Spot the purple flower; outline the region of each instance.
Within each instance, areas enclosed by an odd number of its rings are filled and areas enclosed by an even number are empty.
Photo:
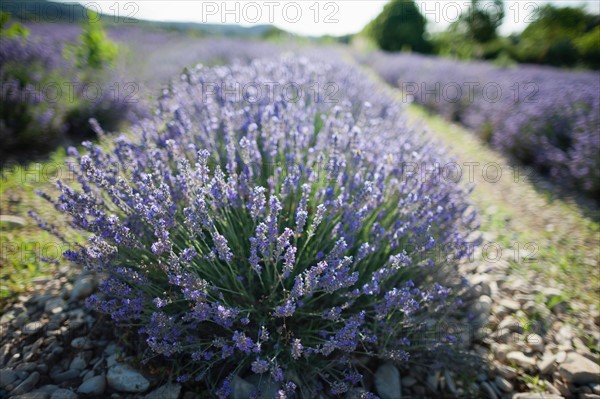
[[[236,348],[241,351],[246,353],[250,353],[253,349],[254,348],[254,344],[251,338],[245,336],[244,332],[240,333],[237,329],[234,333],[233,338],[232,338],[235,343]]]
[[[301,341],[299,338],[295,338],[292,342],[291,349],[292,358],[296,360],[300,358],[302,355],[304,347],[301,343]]]
[[[228,243],[224,236],[218,233],[214,233],[213,237],[219,258],[220,259],[227,262],[230,262],[233,256],[233,255],[228,245]]]
[[[257,359],[251,363],[251,371],[257,374],[261,374],[267,372],[269,369],[269,363],[263,360]]]
[[[231,375],[229,376],[223,380],[222,384],[216,393],[219,399],[225,399],[229,397],[232,391],[231,380],[234,378]]]
[[[283,275],[284,278],[287,278],[293,270],[294,268],[295,260],[295,256],[297,249],[293,246],[289,246],[286,251],[286,252],[284,256]]]
[[[284,378],[283,370],[279,367],[273,366],[271,368],[271,376],[275,382],[283,382]]]
[[[286,300],[284,305],[276,306],[274,312],[273,311],[273,316],[282,318],[285,317],[291,317],[295,311],[296,309],[296,305],[294,301],[290,299],[289,299],[287,300]]]

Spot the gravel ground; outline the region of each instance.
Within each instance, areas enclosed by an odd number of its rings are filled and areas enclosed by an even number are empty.
[[[497,263],[490,272],[488,265],[465,264],[463,271],[471,276],[472,285],[468,294],[475,298],[463,320],[457,320],[455,332],[474,358],[485,362],[472,364],[481,371],[470,379],[456,372],[458,363],[435,369],[417,366],[406,369],[386,363],[372,365],[373,375],[366,377],[366,381],[383,399],[477,397],[493,399],[576,398],[587,399],[600,398],[600,370],[598,353],[593,353],[589,348],[597,348],[600,341],[600,315],[580,312],[582,318],[574,319],[565,312],[566,303],[554,303],[551,311],[543,304],[548,298],[558,296],[561,290],[528,283],[536,278],[511,275],[508,264]],[[95,289],[95,278],[85,273],[70,277],[68,268],[61,268],[53,278],[39,278],[32,294],[19,296],[8,308],[0,320],[0,397],[24,399],[97,398],[178,398],[191,399],[197,397],[191,387],[168,383],[167,376],[149,373],[149,367],[140,367],[135,356],[130,356],[121,339],[117,339],[109,321],[85,307],[84,301]],[[261,384],[249,378],[234,380],[234,399],[243,398],[257,386],[269,397],[278,387]]]

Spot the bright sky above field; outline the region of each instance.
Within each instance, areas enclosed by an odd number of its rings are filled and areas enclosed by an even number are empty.
[[[146,0],[144,1],[79,1],[82,5],[90,4],[99,5],[104,14],[124,16],[130,15],[135,18],[159,21],[170,21],[239,24],[245,27],[260,24],[273,24],[278,27],[297,34],[317,36],[326,34],[341,35],[358,32],[382,10],[387,0],[339,0],[335,1],[321,0],[298,0],[294,1],[282,0],[217,0],[213,1],[197,0]],[[441,31],[457,18],[461,11],[467,9],[470,0],[415,0],[420,12],[427,17],[429,31]],[[507,34],[521,31],[531,20],[539,6],[549,1],[521,0],[505,0],[505,10],[506,14],[500,33]],[[584,6],[589,12],[600,13],[600,0],[566,0],[550,2],[557,6]]]

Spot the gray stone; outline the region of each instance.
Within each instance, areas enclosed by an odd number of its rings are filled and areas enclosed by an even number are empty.
[[[509,393],[513,391],[514,387],[512,383],[511,383],[506,379],[500,376],[496,376],[495,380],[494,381],[495,385],[501,390],[507,393]]]
[[[80,337],[73,339],[71,342],[71,347],[76,349],[85,350],[90,349],[94,347],[94,343],[89,339],[85,337]]]
[[[100,375],[91,378],[85,381],[78,387],[77,392],[82,394],[91,395],[101,395],[104,391],[106,387],[106,380],[104,375]]]
[[[555,361],[555,356],[551,354],[547,353],[542,359],[539,363],[538,366],[539,369],[541,374],[550,374],[554,371]]]
[[[85,356],[76,355],[71,362],[70,366],[70,370],[78,370],[80,371],[85,369],[87,365],[87,363],[84,357]]]
[[[526,314],[530,316],[534,314],[538,309],[539,308],[537,304],[534,301],[530,300],[529,300],[522,307]]]
[[[570,383],[581,384],[600,383],[600,366],[596,363],[574,352],[569,352],[565,361],[559,365],[559,371],[564,380]]]
[[[109,368],[110,368],[118,364],[118,358],[119,358],[118,354],[114,353],[116,354],[112,354],[106,358],[106,367]]]
[[[533,393],[529,392],[531,393],[519,393],[513,396],[512,395],[512,399],[564,399],[564,397],[559,395],[544,393]]]
[[[114,343],[109,343],[104,350],[104,352],[106,356],[110,356],[116,354],[121,351],[121,349],[118,345]]]
[[[488,399],[498,399],[498,396],[497,396],[495,391],[489,383],[485,382],[481,382],[480,386],[482,391]]]
[[[567,352],[563,351],[559,351],[555,356],[555,361],[560,364],[561,363],[565,362],[567,358]]]
[[[62,383],[76,378],[79,377],[80,371],[81,370],[76,370],[72,369],[74,370],[69,370],[51,375],[51,378],[55,383],[60,384]]]
[[[11,345],[8,343],[3,345],[0,348],[0,366],[3,366],[5,362],[6,358],[7,359],[11,349]]]
[[[591,383],[593,384],[589,384],[590,387],[595,394],[600,394],[600,384],[596,383]]]
[[[490,279],[489,275],[485,274],[477,274],[471,278],[471,283],[474,287],[475,289],[477,285],[481,286],[479,290],[481,295],[486,295],[491,296],[491,290],[490,285],[489,283]]]
[[[56,298],[52,298],[47,301],[46,302],[44,306],[44,310],[46,313],[57,314],[62,312],[65,305],[65,303],[63,299],[58,297]]]
[[[540,335],[536,334],[529,334],[526,339],[529,346],[534,352],[543,353],[545,347],[543,338]]]
[[[545,384],[545,388],[547,389],[548,393],[558,395],[562,395],[560,390],[552,384],[548,382],[546,383]]]
[[[494,354],[496,359],[501,362],[505,362],[507,354],[510,350],[510,349],[509,345],[503,344],[499,344],[494,347]]]
[[[138,393],[146,391],[151,383],[139,372],[127,365],[121,364],[117,364],[108,370],[107,377],[108,385],[114,389],[121,392]]]
[[[16,381],[18,378],[17,374],[12,370],[7,369],[4,369],[0,370],[0,388],[4,388],[9,385]]]
[[[27,393],[31,391],[36,385],[40,378],[40,374],[37,372],[33,372],[11,392],[11,395],[19,395]]]
[[[182,387],[180,384],[174,384],[168,383],[156,389],[147,395],[146,395],[145,399],[177,399],[179,398]]]
[[[17,316],[13,321],[13,326],[16,328],[22,328],[25,324],[29,322],[29,318],[27,313],[25,312],[21,312],[23,313],[19,313]]]
[[[521,352],[514,351],[507,354],[507,361],[514,363],[524,368],[529,369],[536,365],[535,359],[527,356]]]
[[[15,353],[10,359],[6,365],[7,368],[15,368],[14,366],[18,364],[19,363],[21,358],[21,354],[19,353]]]
[[[520,310],[520,303],[516,301],[509,299],[503,299],[499,301],[499,305],[500,305],[513,312]]]
[[[497,330],[497,334],[503,334],[507,332],[511,332],[522,333],[523,331],[523,327],[519,321],[513,317],[510,316],[503,319],[498,325]]]
[[[83,381],[85,381],[95,376],[95,372],[92,370],[83,370],[81,374],[79,375],[81,376]]]
[[[78,279],[74,284],[71,295],[70,301],[74,301],[87,298],[94,290],[96,286],[95,279],[91,276],[85,276]]]
[[[18,379],[19,379],[23,380],[29,376],[29,372],[25,371],[26,370],[15,369],[14,371],[16,372]]]
[[[21,370],[25,371],[29,373],[33,371],[37,368],[37,365],[34,363],[21,363],[15,367],[15,370]]]
[[[59,389],[59,386],[51,384],[46,384],[48,385],[44,385],[36,389],[34,392],[44,392],[50,394],[48,395],[52,395],[55,391]]]
[[[70,390],[66,389],[59,389],[53,392],[50,398],[51,399],[78,399],[78,395],[74,392]]]
[[[38,322],[30,322],[25,325],[22,330],[24,334],[29,335],[34,335],[38,333],[42,328],[43,327],[42,323]]]
[[[10,399],[47,399],[51,396],[47,393],[43,392],[32,392],[28,393],[19,395],[11,396]]]
[[[563,325],[559,330],[555,337],[557,343],[562,344],[571,344],[571,340],[572,340],[574,336],[573,329],[568,325]]]
[[[489,315],[492,303],[492,299],[487,295],[483,295],[471,306],[470,311],[472,313],[477,317],[482,315],[486,316]]]
[[[401,399],[401,385],[400,374],[397,368],[392,363],[386,363],[380,366],[379,366],[375,374],[375,387],[381,399]]]
[[[501,365],[497,365],[497,373],[502,377],[508,380],[509,380],[513,379],[517,377],[517,370],[514,368],[509,366],[503,365],[499,364]]]
[[[232,399],[245,399],[250,397],[256,392],[257,388],[252,384],[241,378],[236,375],[233,378],[231,383],[232,395]]]

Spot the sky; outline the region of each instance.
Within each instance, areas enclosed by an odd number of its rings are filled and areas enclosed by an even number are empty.
[[[124,18],[130,16],[139,19],[166,21],[236,24],[244,26],[251,26],[259,24],[272,24],[287,31],[303,35],[317,36],[326,35],[341,35],[357,33],[370,21],[380,13],[387,0],[294,0],[217,0],[213,1],[201,0],[160,0],[114,1],[78,1],[77,2],[107,14]],[[466,10],[470,0],[414,0],[422,14],[428,18],[428,31],[441,31],[454,21],[462,10]],[[537,9],[550,1],[530,0],[505,0],[505,18],[499,31],[504,34],[522,31],[532,19]],[[567,0],[550,2],[557,6],[583,6],[592,13],[600,13],[600,0]]]

